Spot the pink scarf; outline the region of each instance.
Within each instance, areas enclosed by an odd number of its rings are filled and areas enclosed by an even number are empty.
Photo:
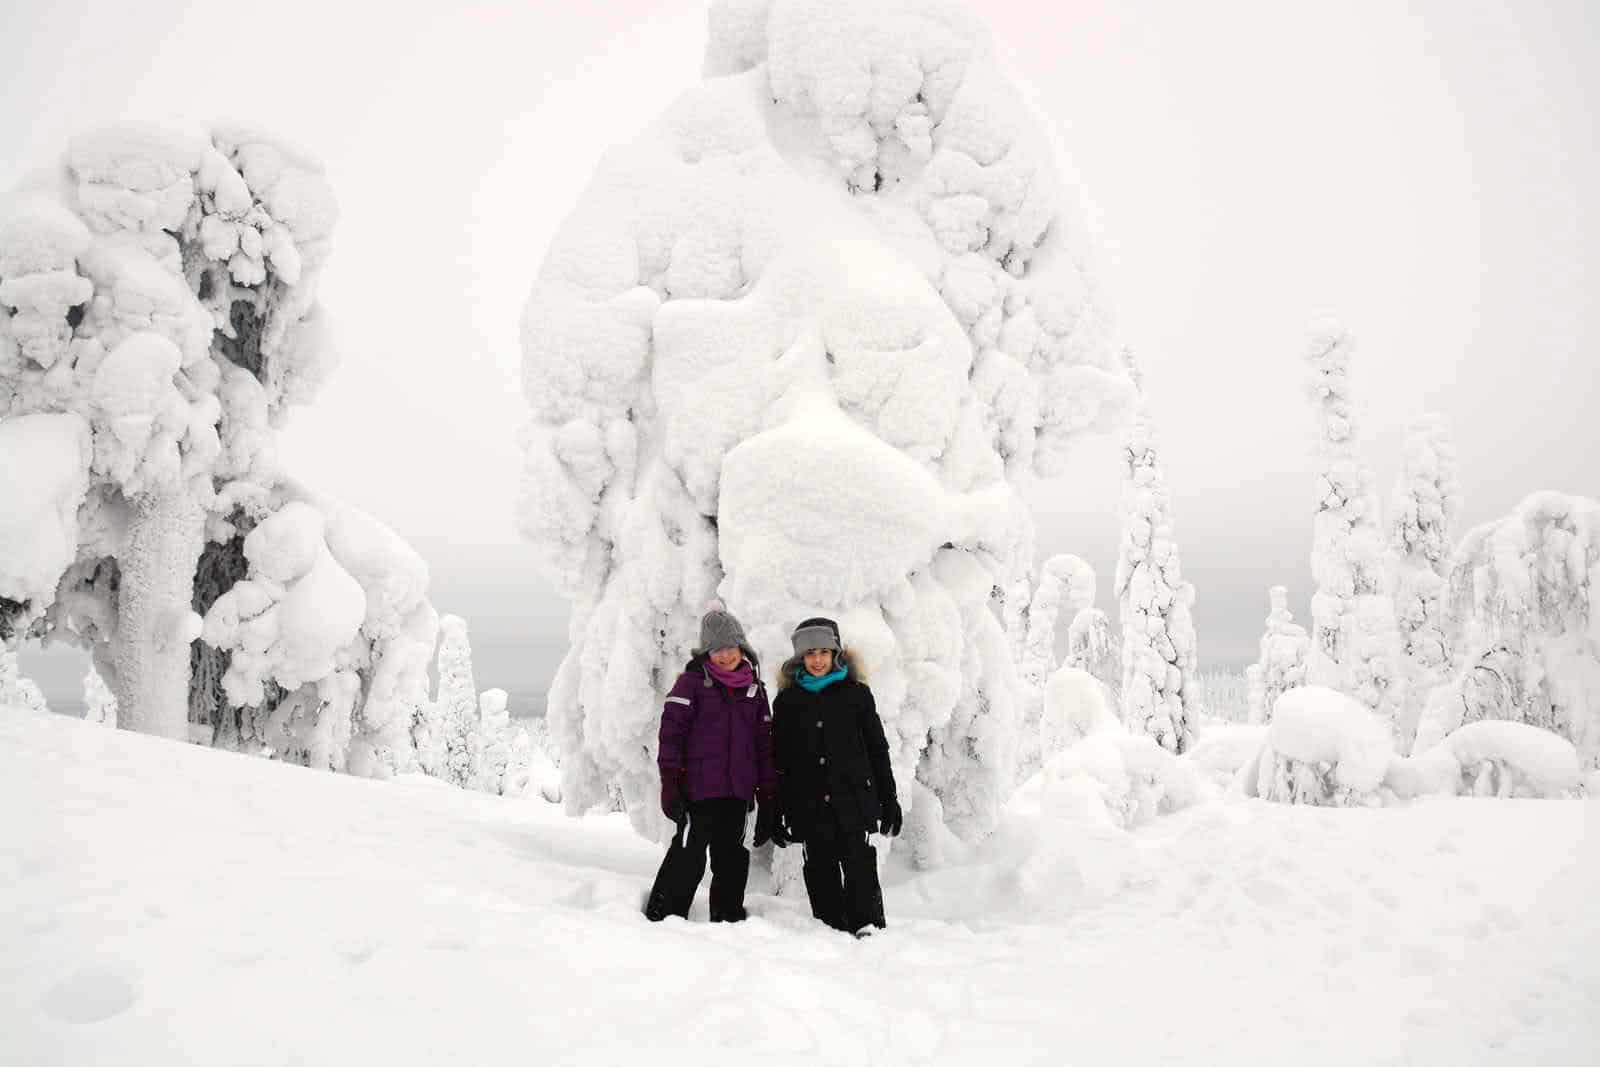
[[[749,687],[754,681],[754,674],[748,659],[742,660],[739,666],[731,672],[721,670],[708,657],[705,664],[712,677],[723,685],[733,689],[740,689]]]

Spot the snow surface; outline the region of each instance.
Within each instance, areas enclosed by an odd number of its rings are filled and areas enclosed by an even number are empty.
[[[1596,800],[1428,799],[1395,809],[1331,809],[1209,799],[1129,830],[1062,825],[1060,809],[1018,799],[991,840],[960,865],[916,875],[894,857],[884,864],[889,930],[860,943],[817,926],[800,898],[770,896],[766,872],[753,871],[749,923],[708,925],[703,892],[688,922],[645,923],[638,906],[660,854],[618,815],[571,820],[554,805],[442,788],[425,777],[375,783],[10,709],[0,711],[0,806],[14,814],[0,834],[0,1059],[21,1064],[428,1064],[527,1061],[540,1064],[1219,1063],[1242,1058],[1301,1064],[1589,1064],[1600,1041],[1600,924]]]

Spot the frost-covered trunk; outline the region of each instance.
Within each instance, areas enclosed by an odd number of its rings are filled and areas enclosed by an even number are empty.
[[[112,648],[119,728],[181,740],[187,739],[190,672],[190,645],[200,633],[191,605],[195,572],[204,544],[205,511],[182,489],[140,496],[130,506],[127,548],[122,557],[117,626]]]

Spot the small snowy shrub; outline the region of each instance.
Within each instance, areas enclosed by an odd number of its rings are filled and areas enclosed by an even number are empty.
[[[1242,783],[1246,795],[1287,803],[1333,806],[1373,805],[1382,802],[1379,792],[1394,752],[1387,722],[1347,695],[1319,686],[1306,686],[1287,691],[1278,700],[1252,771],[1247,772]]]
[[[1581,763],[1576,749],[1565,739],[1549,731],[1518,722],[1478,721],[1459,728],[1427,751],[1407,759],[1397,759],[1388,772],[1386,783],[1401,798],[1433,793],[1507,797],[1560,797],[1574,794],[1581,788]]]
[[[91,661],[83,682],[86,721],[112,727],[116,726],[116,708],[115,697]]]
[[[1121,731],[1121,726],[1108,700],[1104,685],[1086,672],[1070,667],[1062,667],[1051,675],[1045,688],[1044,707],[1039,724],[1039,751],[1045,761],[1093,734],[1108,731]]]

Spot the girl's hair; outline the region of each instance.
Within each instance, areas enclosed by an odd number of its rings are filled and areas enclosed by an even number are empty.
[[[851,647],[847,646],[835,654],[835,667],[841,662],[848,666],[850,678],[863,684],[867,682],[866,671],[860,666],[860,661]],[[803,656],[792,656],[780,666],[777,686],[779,693],[795,684],[795,672],[803,667]]]

